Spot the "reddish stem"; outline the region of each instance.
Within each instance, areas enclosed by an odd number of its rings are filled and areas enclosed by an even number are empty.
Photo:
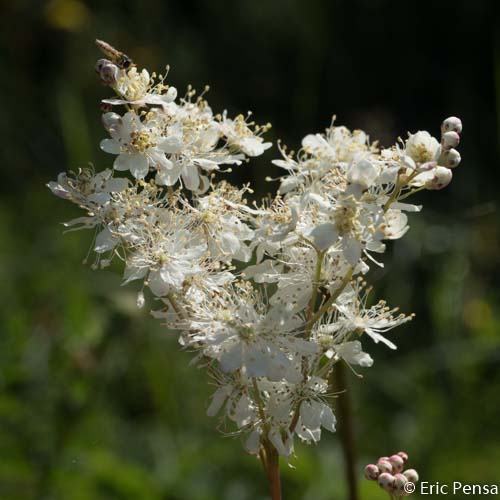
[[[261,459],[268,478],[269,488],[272,500],[282,500],[279,461],[279,455],[276,449],[270,441],[266,439],[263,445],[263,450],[261,450]]]
[[[332,373],[333,377],[333,385],[338,392],[345,391],[339,394],[337,401],[338,429],[341,438],[342,450],[343,451],[346,480],[348,488],[348,500],[359,500],[357,485],[356,456],[355,434],[352,409],[345,368],[342,362],[339,362]]]

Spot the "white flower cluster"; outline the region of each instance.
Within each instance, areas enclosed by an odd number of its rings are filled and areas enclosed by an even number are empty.
[[[419,475],[415,469],[411,469],[403,470],[409,459],[407,453],[401,451],[389,457],[385,456],[378,459],[377,464],[370,464],[365,467],[365,476],[368,480],[377,481],[378,485],[389,494],[390,499],[400,499],[409,495],[416,490],[415,484],[419,481]]]
[[[307,135],[296,157],[281,149],[283,158],[273,162],[287,171],[274,198],[249,206],[244,196],[252,190],[247,186],[239,189],[214,178],[222,164],[239,164],[249,156],[261,155],[270,145],[260,137],[269,126],[259,127],[242,116],[230,120],[225,113],[215,116],[203,96],[196,98],[190,88],[185,98],[177,99],[177,92],[160,78],[159,83],[145,70],[139,71],[124,54],[110,52],[111,60],[99,60],[97,68],[103,82],[113,88],[118,98],[105,100],[104,126],[111,137],[103,140],[100,148],[116,157],[112,168],[96,173],[89,169],[62,175],[48,185],[55,194],[79,205],[87,214],[66,224],[73,229],[95,228],[96,266],[104,267],[116,256],[125,262],[124,284],[137,279],[143,284],[136,303],[143,307],[146,288],[165,305],[153,314],[180,332],[181,345],[197,353],[196,362],[205,367],[217,386],[207,414],[219,414],[235,423],[249,452],[258,454],[262,443],[271,443],[282,456],[291,456],[295,435],[307,442],[319,442],[322,428],[335,431],[335,418],[330,405],[329,375],[337,361],[369,368],[373,361],[360,344],[366,337],[396,349],[384,333],[412,318],[386,306],[385,302],[369,303],[369,288],[362,277],[376,261],[374,255],[385,251],[385,241],[401,238],[409,228],[406,212],[418,212],[420,208],[401,201],[420,189],[440,189],[451,181],[451,171],[461,159],[455,148],[462,126],[456,117],[444,121],[441,144],[427,132],[417,132],[390,149],[380,149],[362,132],[331,124],[325,134]],[[123,115],[108,110],[115,105],[126,107]],[[117,176],[116,172],[128,171],[131,175]]]
[[[114,170],[129,171],[135,179],[143,179],[154,171],[156,185],[173,186],[179,181],[189,190],[201,194],[209,189],[209,174],[220,169],[220,165],[238,165],[249,156],[259,156],[272,145],[263,141],[261,136],[270,126],[257,126],[242,115],[230,120],[225,113],[215,116],[202,94],[195,99],[196,93],[190,86],[185,97],[176,101],[177,89],[164,83],[166,76],[150,75],[146,68],[139,72],[130,62],[125,69],[110,61],[103,58],[97,62],[96,69],[104,83],[112,87],[119,97],[102,101],[105,107],[124,105],[129,111],[122,116],[110,111],[102,116],[103,123],[110,136],[99,144],[105,152],[115,155]]]

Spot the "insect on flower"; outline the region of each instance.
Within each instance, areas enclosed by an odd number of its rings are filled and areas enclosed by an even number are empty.
[[[124,53],[119,51],[106,42],[105,42],[96,38],[95,42],[98,48],[115,64],[121,69],[126,69],[130,68],[133,64],[132,60],[129,56]]]

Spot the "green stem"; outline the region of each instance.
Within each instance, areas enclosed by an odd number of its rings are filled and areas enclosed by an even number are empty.
[[[261,418],[263,427],[265,432],[264,434],[264,438],[267,438],[268,432],[269,431],[266,418],[265,419],[265,414],[264,407],[260,393],[257,380],[255,377],[252,377],[252,385],[254,390],[255,396],[255,400],[257,403],[260,418]]]
[[[384,211],[387,211],[390,206],[397,198],[402,188],[402,186],[400,186],[400,176],[398,175],[394,188],[394,189],[391,195],[388,200],[383,207]]]
[[[405,199],[412,195],[425,189],[425,186],[420,186],[422,187],[416,188],[406,193],[398,198],[398,201],[404,200]]]
[[[289,428],[289,432],[293,434],[297,425],[300,414],[300,410],[302,402],[302,400],[300,400],[296,407],[291,420]]]
[[[339,287],[322,307],[313,315],[314,306],[313,297],[316,301],[317,285],[319,281],[319,277],[316,281],[316,285],[313,284],[314,288],[309,307],[309,318],[306,325],[305,336],[308,339],[314,325],[331,306],[345,288],[352,278],[353,268],[350,268]],[[294,433],[299,418],[302,401],[299,401],[293,414],[289,427],[289,432]],[[318,260],[321,264],[316,266],[316,276],[320,276],[321,270],[321,266],[323,259],[323,253],[318,251]],[[307,380],[307,366],[303,365],[304,379]]]
[[[310,336],[312,325],[309,326],[310,321],[313,316],[316,304],[317,297],[318,293],[318,288],[321,277],[321,273],[322,267],[325,251],[317,251],[317,259],[314,278],[312,291],[311,298],[309,303],[307,315],[308,315],[308,321],[306,329],[305,336],[307,338]]]
[[[311,321],[314,316],[314,312],[316,304],[318,292],[318,288],[321,277],[321,273],[324,256],[326,251],[321,251],[317,250],[317,260],[315,270],[314,280],[312,284],[312,291],[307,312],[307,320],[304,335],[305,339],[309,339],[314,323]],[[299,418],[302,401],[299,401],[294,411],[289,427],[289,431],[293,434]],[[307,381],[307,373],[308,369],[307,360],[304,356],[302,359],[302,369],[304,381]]]
[[[173,294],[169,293],[168,295],[167,293],[167,298],[172,306],[172,307],[179,318],[180,319],[185,319],[185,317],[182,311]]]
[[[385,204],[383,208],[385,212],[391,207],[389,206],[396,201],[398,201],[407,197],[411,194],[413,194],[413,191],[407,194],[400,198],[397,198],[401,192],[409,183],[413,179],[417,176],[419,172],[415,170],[412,174],[410,174],[408,178],[405,182],[401,183],[401,179],[399,175],[395,184],[394,189],[391,195],[388,200]],[[417,190],[414,191],[417,192]]]
[[[339,287],[315,314],[311,318],[308,323],[311,330],[314,325],[323,315],[331,306],[340,295],[351,280],[353,272],[353,268],[350,268]]]

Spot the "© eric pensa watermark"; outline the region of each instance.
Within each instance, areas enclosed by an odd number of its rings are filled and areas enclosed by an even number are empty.
[[[463,483],[459,481],[455,481],[451,484],[446,483],[422,481],[419,485],[420,495],[455,495],[459,494],[466,495],[498,495],[499,489],[498,484],[477,484]]]
[[[368,464],[365,468],[365,477],[369,480],[376,481],[381,488],[387,492],[391,500],[401,500],[415,492],[421,495],[498,495],[499,487],[497,484],[478,484],[464,483],[460,481],[453,481],[453,483],[446,483],[423,481],[419,482],[419,475],[415,469],[407,468],[409,458],[406,452],[401,451],[393,455],[380,457],[375,464]]]

